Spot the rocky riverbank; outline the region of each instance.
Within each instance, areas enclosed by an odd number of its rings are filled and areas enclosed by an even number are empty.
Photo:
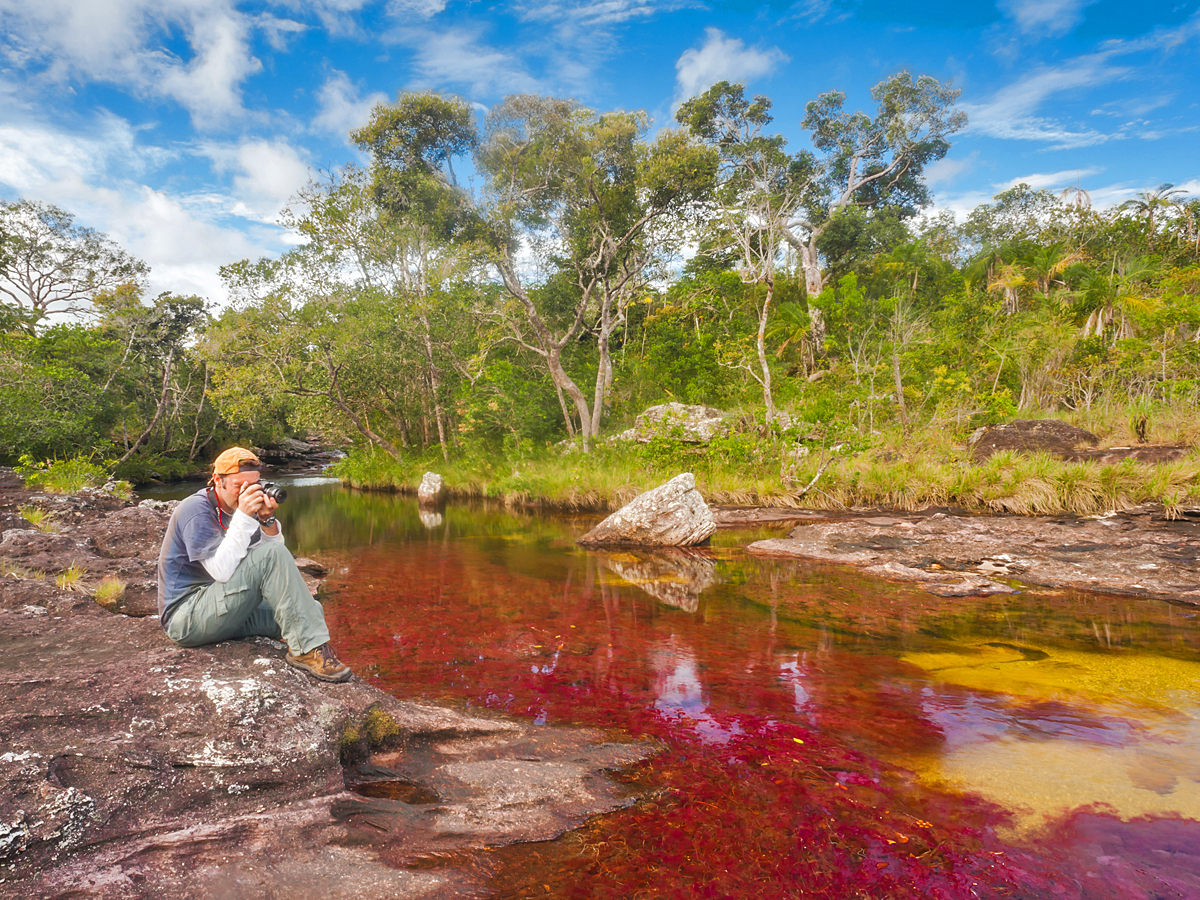
[[[281,644],[264,639],[183,650],[166,639],[153,615],[155,557],[170,510],[166,504],[132,502],[93,491],[63,497],[27,492],[11,472],[0,470],[0,645],[5,663],[0,678],[0,780],[0,897],[263,898],[295,894],[335,898],[462,897],[479,893],[460,850],[551,838],[596,814],[632,802],[626,791],[605,773],[654,752],[647,744],[614,743],[592,729],[550,727],[396,700],[356,678],[343,686],[318,683],[284,665]],[[124,581],[125,591],[102,609],[92,592],[104,578]]]
[[[1013,583],[1136,595],[1200,606],[1200,514],[1186,514],[1174,519],[1167,518],[1160,505],[1149,505],[1096,517],[1067,517],[969,516],[943,510],[914,514],[891,513],[801,514],[787,520],[799,522],[787,538],[763,540],[748,545],[754,555],[797,558],[858,567],[887,580],[918,582],[929,592],[946,596],[1014,592]],[[759,519],[755,511],[728,511],[717,516],[719,525],[748,524]],[[769,520],[783,521],[776,512]]]

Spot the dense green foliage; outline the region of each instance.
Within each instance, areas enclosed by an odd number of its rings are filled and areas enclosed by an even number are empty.
[[[908,472],[930,499],[974,496],[958,470],[970,466],[948,442],[984,422],[1057,414],[1119,440],[1195,441],[1200,390],[1200,203],[1165,184],[1117,208],[1095,209],[1081,189],[1057,195],[1018,184],[956,223],[949,216],[921,217],[929,196],[921,174],[965,123],[949,88],[901,73],[876,86],[876,113],[845,113],[840,94],[825,94],[807,107],[810,147],[793,154],[771,129],[770,101],[723,82],[680,107],[680,126],[650,139],[644,114],[591,111],[569,100],[512,96],[482,119],[459,99],[412,93],[379,108],[354,138],[371,156],[371,166],[330,172],[298,195],[286,219],[307,241],[278,259],[231,261],[221,272],[234,302],[214,316],[199,298],[143,295],[144,266],[52,206],[5,204],[0,225],[0,460],[87,457],[133,481],[181,474],[230,440],[261,445],[300,432],[354,447],[344,473],[361,484],[406,484],[434,463],[481,493],[611,500],[684,463],[729,496],[794,499],[830,446],[865,452],[893,446],[902,456],[929,442],[937,477]],[[734,411],[734,434],[706,450],[659,442],[623,451],[605,443],[645,407],[672,399]],[[875,483],[870,452],[854,463],[846,450],[824,475],[825,499],[897,498]],[[35,260],[59,279],[59,294],[22,292],[18,259]],[[1196,485],[1173,477],[1169,491],[1139,480],[1128,496],[1186,497]]]

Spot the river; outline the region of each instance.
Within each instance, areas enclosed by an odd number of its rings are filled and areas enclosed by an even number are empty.
[[[358,674],[395,696],[500,711],[548,724],[585,724],[660,743],[664,750],[648,763],[616,774],[641,799],[628,808],[591,821],[557,841],[479,853],[473,863],[502,897],[930,897],[1129,898],[1200,897],[1200,638],[1195,611],[1160,602],[1039,588],[992,598],[943,598],[834,567],[748,557],[742,546],[783,530],[721,530],[707,549],[687,554],[582,551],[573,542],[598,518],[518,513],[487,505],[450,506],[440,513],[422,513],[412,498],[351,492],[320,478],[283,480],[291,494],[278,513],[292,550],[332,565],[323,600],[336,647]],[[396,860],[396,864],[437,866],[438,859]]]

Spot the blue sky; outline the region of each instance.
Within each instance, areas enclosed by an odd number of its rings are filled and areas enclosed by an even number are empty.
[[[296,239],[277,223],[279,210],[313,172],[360,158],[345,134],[366,119],[372,105],[403,90],[432,88],[456,93],[485,108],[509,93],[528,91],[575,98],[596,109],[646,109],[657,126],[669,124],[677,102],[721,79],[740,81],[775,100],[776,126],[796,148],[804,144],[799,124],[805,103],[826,90],[843,90],[849,107],[870,109],[871,85],[902,69],[954,82],[972,124],[929,174],[938,205],[961,213],[1019,180],[1053,189],[1080,184],[1103,206],[1167,181],[1200,195],[1200,1],[1006,0],[991,3],[944,0],[807,0],[755,3],[726,0],[620,0],[493,3],[452,0],[0,0],[0,196],[57,202],[152,264],[151,289],[193,292],[222,301],[217,267],[239,259],[280,253]]]

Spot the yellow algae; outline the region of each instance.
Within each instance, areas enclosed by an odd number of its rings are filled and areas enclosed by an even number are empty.
[[[1039,699],[1083,699],[1110,704],[1141,704],[1172,709],[1196,705],[1200,688],[1200,662],[1116,651],[1090,652],[996,642],[972,646],[956,652],[905,654],[902,659],[923,669],[932,681],[954,684],[973,689]]]
[[[1188,749],[1138,743],[1131,746],[1117,747],[1066,740],[1031,741],[1011,737],[967,744],[918,768],[924,782],[979,794],[1014,813],[1014,821],[1009,837],[1034,831],[1046,818],[1059,816],[1082,805],[1105,804],[1124,820],[1144,815],[1178,814],[1200,820],[1200,764],[1188,758]]]
[[[1011,811],[1015,817],[1010,837],[1030,834],[1046,820],[1085,805],[1104,804],[1122,818],[1169,814],[1200,819],[1200,762],[1192,751],[1200,737],[1200,695],[1200,662],[1116,651],[1089,652],[998,641],[965,646],[950,652],[906,654],[904,660],[923,669],[931,681],[1012,697],[1008,710],[1014,725],[1025,718],[1021,711],[1023,701],[1060,701],[1088,716],[1116,715],[1135,726],[1116,746],[1081,734],[1013,733],[985,736],[931,754],[902,760],[926,783],[979,794]]]

